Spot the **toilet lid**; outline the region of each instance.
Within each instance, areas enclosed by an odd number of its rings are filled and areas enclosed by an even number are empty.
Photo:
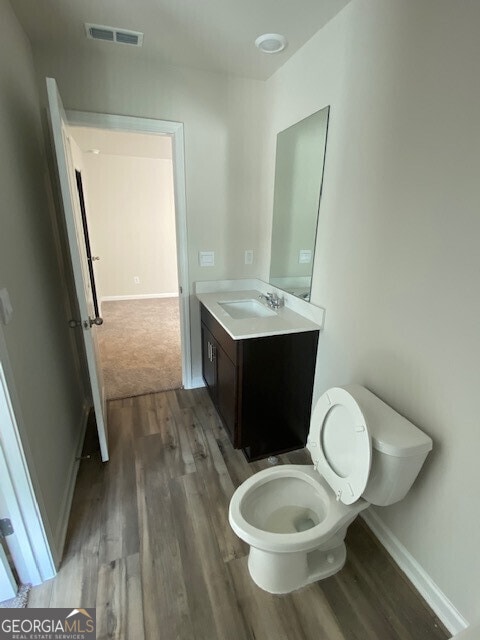
[[[371,439],[363,413],[355,400],[344,388],[332,388],[323,394],[318,401],[312,413],[311,425],[307,445],[316,468],[335,492],[337,498],[345,504],[351,504],[358,500],[364,491],[369,477],[372,451]]]

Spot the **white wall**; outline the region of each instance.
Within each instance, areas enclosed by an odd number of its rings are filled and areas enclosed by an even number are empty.
[[[274,140],[277,132],[330,103],[331,107],[329,134],[311,301],[327,308],[325,330],[320,339],[315,398],[329,386],[355,381],[364,384],[429,434],[435,447],[411,493],[399,505],[377,510],[378,515],[466,618],[473,620],[478,609],[478,580],[480,561],[477,545],[480,516],[478,505],[480,435],[477,402],[480,379],[480,297],[477,292],[480,270],[480,192],[478,174],[480,87],[478,80],[480,5],[473,0],[456,3],[448,1],[354,0],[267,82],[267,101],[270,106],[266,202],[273,191]]]
[[[58,562],[60,553],[76,468],[75,456],[82,431],[83,392],[73,356],[72,331],[68,328],[63,274],[56,253],[48,192],[47,168],[42,139],[39,102],[30,46],[7,1],[0,0],[0,23],[2,27],[0,47],[0,191],[2,195],[0,245],[0,288],[7,287],[14,311],[11,322],[3,328],[6,349],[0,355],[9,374],[10,393],[18,399],[17,419],[36,493],[41,509],[47,533]]]
[[[255,159],[260,157],[262,147],[264,82],[232,78],[221,74],[158,64],[137,64],[135,57],[119,47],[112,47],[102,56],[85,57],[66,50],[62,55],[39,48],[35,49],[37,74],[42,88],[47,75],[55,77],[66,109],[71,109],[147,117],[184,122],[185,143],[188,232],[191,281],[223,278],[232,274],[239,277],[256,275],[257,265],[243,265],[243,248],[258,249],[258,220],[261,209],[256,195],[262,180]],[[216,263],[214,268],[199,268],[198,251],[203,249],[216,250]]]
[[[88,194],[88,211],[91,246],[93,255],[101,257],[94,265],[99,294],[102,299],[121,296],[132,296],[172,294],[178,294],[178,283],[172,160],[83,153],[83,163],[85,167],[84,187]],[[139,284],[134,284],[134,277],[139,277]]]
[[[255,277],[267,267],[262,252],[263,207],[261,187],[264,180],[262,169],[264,119],[264,82],[230,77],[221,74],[151,63],[137,63],[130,50],[119,47],[106,47],[103,55],[84,56],[73,50],[49,51],[47,42],[44,48],[35,48],[35,57],[38,80],[43,91],[44,77],[49,76],[56,78],[65,107],[71,109],[180,121],[184,123],[189,272],[190,281],[245,277]],[[198,303],[192,295],[191,328],[193,379],[201,379],[200,353],[201,349]],[[198,262],[198,252],[202,250],[215,250],[215,267],[200,268]],[[254,265],[244,265],[244,249],[254,249]]]

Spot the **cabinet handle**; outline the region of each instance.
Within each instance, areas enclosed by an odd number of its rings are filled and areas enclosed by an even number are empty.
[[[212,346],[210,342],[208,340],[208,358],[211,363],[212,360]]]

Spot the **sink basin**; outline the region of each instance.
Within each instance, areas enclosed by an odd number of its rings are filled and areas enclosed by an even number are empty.
[[[219,302],[220,306],[233,318],[238,319],[242,319],[258,317],[269,317],[277,315],[275,311],[267,307],[256,299],[253,298],[249,299],[221,302]]]

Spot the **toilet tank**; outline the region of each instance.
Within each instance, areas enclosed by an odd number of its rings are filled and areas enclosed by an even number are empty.
[[[362,495],[363,498],[374,505],[387,506],[403,499],[410,489],[433,445],[431,438],[364,387],[357,385],[343,386],[354,398],[362,411],[372,439],[372,457],[371,468],[367,485]]]

